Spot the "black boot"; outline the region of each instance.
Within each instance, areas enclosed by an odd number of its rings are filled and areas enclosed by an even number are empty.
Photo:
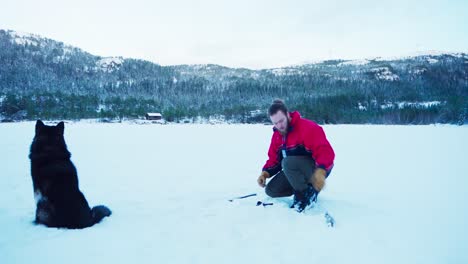
[[[302,191],[296,191],[295,190],[293,203],[290,208],[294,208],[297,210],[296,211],[300,212],[304,211],[307,207],[308,206],[317,201],[318,192],[315,190],[311,184],[308,184],[306,189]]]

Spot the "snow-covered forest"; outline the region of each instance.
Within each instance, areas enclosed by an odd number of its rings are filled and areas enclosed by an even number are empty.
[[[84,51],[44,37],[7,30],[0,30],[0,120],[69,119],[98,118],[104,120],[141,118],[148,112],[161,112],[168,122],[192,122],[198,117],[207,118],[218,115],[229,121],[245,123],[262,123],[268,121],[265,110],[274,97],[285,99],[292,109],[300,110],[303,115],[320,123],[338,124],[343,123],[410,124],[444,123],[463,124],[467,122],[468,96],[468,55],[463,53],[439,53],[397,58],[375,58],[364,60],[331,60],[280,68],[257,70],[224,67],[219,65],[187,65],[163,66],[147,61],[118,57],[104,57],[95,56]]]

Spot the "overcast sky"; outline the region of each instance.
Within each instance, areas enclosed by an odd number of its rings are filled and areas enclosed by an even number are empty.
[[[78,0],[74,1],[58,0],[0,0],[0,28],[36,34],[64,42],[99,56],[119,56],[144,59],[164,65],[213,63],[233,67],[268,68],[334,58],[353,59],[409,55],[430,50],[468,53],[468,0],[397,0],[387,1],[365,0],[361,1],[345,0],[259,0],[235,0],[231,1],[213,0],[151,0]]]

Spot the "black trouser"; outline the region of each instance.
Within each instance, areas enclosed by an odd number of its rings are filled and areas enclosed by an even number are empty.
[[[275,175],[268,183],[265,190],[266,194],[271,197],[279,197],[290,196],[294,194],[294,191],[304,191],[307,187],[309,180],[313,173],[315,169],[315,161],[311,157],[305,156],[289,156],[282,159],[282,166],[283,170]]]

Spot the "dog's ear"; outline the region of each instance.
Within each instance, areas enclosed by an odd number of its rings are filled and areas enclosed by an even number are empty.
[[[60,122],[55,126],[59,129],[58,130],[59,134],[63,135],[64,133],[64,122],[62,121]]]
[[[37,134],[41,131],[43,127],[45,127],[44,123],[40,120],[37,120],[35,128],[36,134]]]

